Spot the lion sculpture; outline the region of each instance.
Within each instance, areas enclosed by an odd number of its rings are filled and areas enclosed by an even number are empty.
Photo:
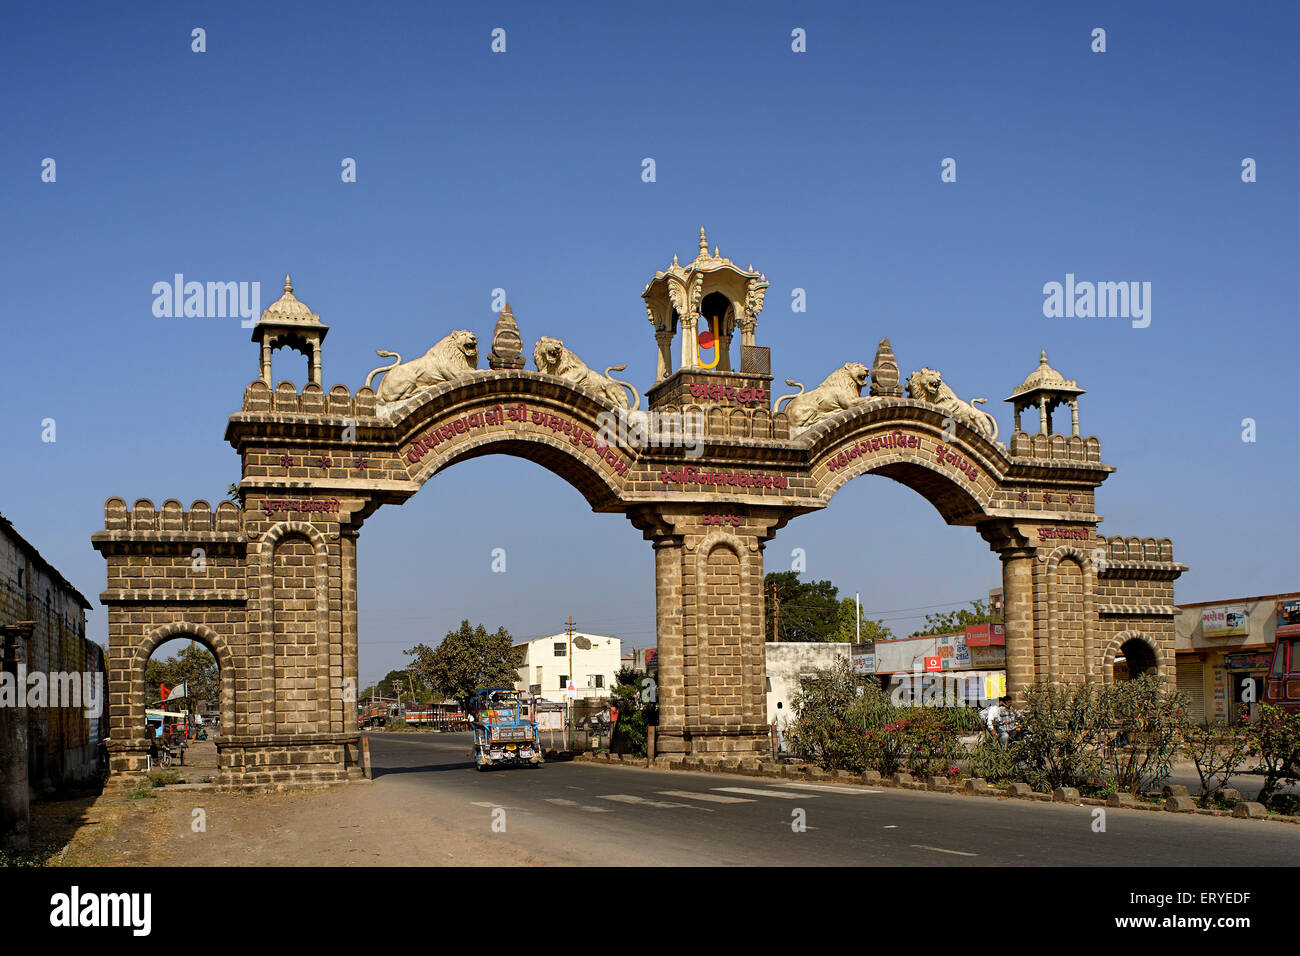
[[[392,364],[371,371],[365,381],[365,387],[369,388],[374,377],[386,372],[376,394],[377,402],[384,404],[397,402],[429,387],[459,378],[476,370],[478,361],[478,347],[476,335],[466,329],[452,332],[438,342],[418,359],[403,363],[400,354],[377,349],[377,355],[396,359]]]
[[[819,386],[805,393],[803,384],[793,380],[786,380],[787,385],[799,387],[800,391],[793,395],[783,396],[776,404],[776,411],[780,411],[782,402],[789,401],[785,409],[791,429],[805,429],[833,413],[871,402],[872,398],[861,396],[861,391],[868,383],[870,371],[865,365],[855,362],[849,362],[826,378]]]
[[[632,396],[631,410],[639,410],[640,396],[635,387],[630,384],[610,377],[608,372],[625,370],[626,365],[609,366],[602,376],[591,369],[570,350],[564,347],[562,340],[544,336],[535,344],[534,359],[539,372],[557,376],[619,407],[629,408],[628,390]]]
[[[927,368],[911,373],[907,381],[908,396],[937,406],[954,420],[964,424],[991,441],[997,441],[998,429],[996,419],[990,414],[974,407],[975,404],[984,404],[987,398],[974,398],[970,404],[961,400],[943,380],[939,371]]]

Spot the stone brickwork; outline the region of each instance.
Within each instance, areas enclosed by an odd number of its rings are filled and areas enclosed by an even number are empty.
[[[114,772],[137,773],[144,763],[143,664],[164,635],[183,633],[210,646],[221,665],[223,736],[219,782],[228,785],[293,785],[357,777],[357,546],[365,520],[380,506],[401,504],[444,468],[483,454],[528,457],[579,489],[595,512],[623,514],[654,548],[660,752],[713,759],[767,749],[763,616],[764,546],[789,520],[828,506],[837,489],[862,474],[884,474],[923,495],[947,523],[973,527],[1002,558],[1009,690],[1014,697],[1035,680],[1114,680],[1116,657],[1136,639],[1152,649],[1159,673],[1173,673],[1173,581],[1182,571],[1167,540],[1098,537],[1095,490],[1112,473],[1094,436],[1013,433],[1005,445],[956,422],[939,406],[890,394],[871,398],[815,422],[792,439],[787,415],[771,411],[770,377],[688,367],[671,371],[670,343],[682,300],[671,269],[647,300],[659,348],[660,380],[649,390],[650,412],[699,412],[704,427],[702,448],[633,444],[601,428],[618,412],[608,395],[554,375],[508,367],[470,371],[392,403],[379,403],[373,390],[253,381],[225,433],[240,457],[242,506],[137,502],[131,510],[117,497],[106,502],[105,529],[92,537],[107,561]],[[736,303],[748,336],[762,299],[759,274],[716,278]],[[1047,410],[1057,381],[1044,360],[1032,384]],[[703,251],[694,268],[732,268]],[[682,273],[687,291],[704,280]]]

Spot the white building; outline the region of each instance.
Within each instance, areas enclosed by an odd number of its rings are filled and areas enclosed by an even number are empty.
[[[621,639],[575,631],[572,636],[572,661],[570,657],[570,636],[567,631],[515,646],[523,649],[523,660],[519,668],[516,690],[530,690],[547,700],[562,702],[566,700],[565,689],[569,679],[574,680],[578,699],[608,697],[614,684],[615,675],[622,665]]]

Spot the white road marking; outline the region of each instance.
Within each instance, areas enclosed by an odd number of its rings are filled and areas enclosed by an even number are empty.
[[[756,802],[748,798],[724,796],[720,794],[693,792],[675,790],[671,791],[657,791],[661,795],[680,798],[706,801],[710,802],[730,804]]]
[[[968,852],[948,849],[925,845],[916,844],[912,844],[911,847],[921,849],[937,852],[968,857],[974,857],[979,854]]]
[[[882,793],[884,791],[854,786],[838,786],[795,782],[782,785],[796,788],[854,795]]]
[[[719,787],[710,789],[717,791],[786,799],[804,798],[809,799],[816,799],[815,795],[806,793],[776,790],[768,790],[738,787]]]
[[[583,805],[581,809],[588,812],[605,813],[615,812],[612,809],[592,806]]]
[[[558,798],[547,798],[544,802],[560,806],[573,807],[581,805],[575,801]]]
[[[609,800],[624,803],[648,806],[658,808],[685,808],[702,810],[706,808],[694,807],[689,804],[650,800],[640,796],[620,794],[600,795],[599,799]]]

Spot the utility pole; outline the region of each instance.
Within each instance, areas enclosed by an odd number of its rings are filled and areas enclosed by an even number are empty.
[[[862,639],[860,637],[861,623],[860,592],[855,592],[855,643],[860,644]]]
[[[568,654],[566,663],[570,671],[568,680],[573,681],[576,689],[576,671],[573,660],[573,632],[574,624],[571,614],[567,622],[568,636]],[[577,735],[573,733],[573,709],[574,698],[568,696],[566,683],[566,701],[568,705],[569,717],[568,724],[570,729],[571,739],[575,739]]]
[[[773,581],[772,588],[773,620],[773,634],[772,638],[773,642],[779,642],[778,626],[779,624],[780,602],[777,586]]]

